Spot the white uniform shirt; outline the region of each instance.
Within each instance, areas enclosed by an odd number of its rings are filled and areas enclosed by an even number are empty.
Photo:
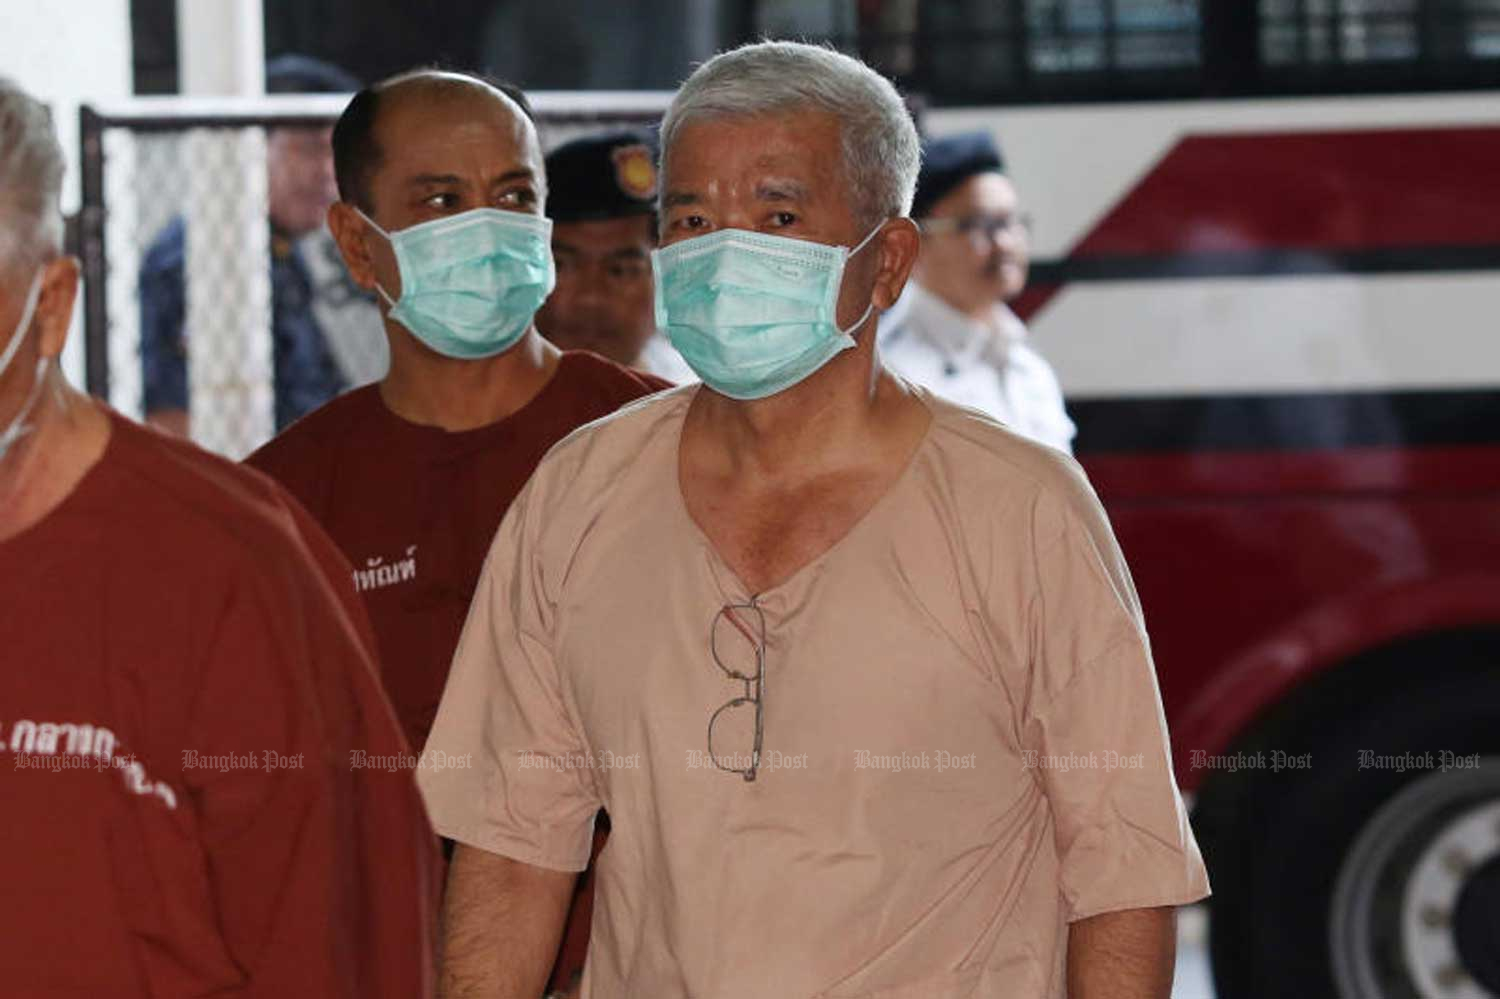
[[[312,290],[311,311],[347,387],[355,388],[380,380],[387,374],[389,366],[388,342],[374,297],[361,292],[349,276],[332,236],[325,227],[320,227],[298,241],[298,255],[303,264]]]
[[[1076,428],[1066,413],[1059,383],[1048,362],[1028,344],[1026,326],[1005,304],[996,303],[989,321],[976,321],[954,309],[912,280],[895,306],[882,317],[879,331],[882,360],[891,370],[957,403],[985,412],[1019,434],[1069,453]]]

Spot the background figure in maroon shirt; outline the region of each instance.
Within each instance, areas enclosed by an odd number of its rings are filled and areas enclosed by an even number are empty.
[[[67,386],[58,364],[77,288],[78,262],[60,254],[62,153],[43,105],[0,78],[0,567],[0,797],[6,812],[0,875],[7,903],[0,915],[0,973],[6,995],[320,997],[350,999],[431,995],[436,848],[409,769],[399,767],[407,748],[375,674],[371,634],[341,556],[301,508],[268,479],[133,424]]]
[[[339,120],[332,139],[340,198],[328,218],[353,280],[380,295],[392,362],[385,380],[337,399],[295,424],[247,460],[288,487],[321,523],[350,560],[378,638],[387,690],[413,746],[425,743],[483,561],[504,513],[546,451],[569,432],[667,384],[586,352],[563,353],[540,337],[531,320],[551,286],[552,264],[542,211],[547,185],[536,131],[521,93],[461,74],[421,71],[392,78],[357,94]],[[569,980],[582,950],[559,961],[556,982]]]

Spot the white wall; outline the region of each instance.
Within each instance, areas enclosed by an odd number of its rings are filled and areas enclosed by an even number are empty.
[[[81,103],[127,97],[132,91],[132,50],[128,0],[0,0],[0,71],[51,106],[68,163],[63,196],[64,212],[77,210],[80,190],[78,162],[78,108]],[[71,382],[83,384],[81,300],[63,363]]]
[[[232,95],[251,96],[264,94],[264,18],[261,0],[176,0],[180,93],[186,95]]]

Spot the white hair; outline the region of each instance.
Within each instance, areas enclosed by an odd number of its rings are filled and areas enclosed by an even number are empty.
[[[0,267],[33,266],[62,252],[63,222],[60,210],[60,194],[65,162],[48,109],[12,81],[0,75]]]
[[[868,225],[910,213],[920,161],[919,138],[910,114],[892,83],[862,62],[828,47],[792,42],[764,40],[718,54],[694,71],[674,97],[661,124],[662,164],[683,124],[694,119],[811,111],[828,113],[840,122],[844,172],[851,189],[851,206],[857,219]]]

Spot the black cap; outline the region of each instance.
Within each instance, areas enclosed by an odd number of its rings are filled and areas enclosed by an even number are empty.
[[[546,215],[557,222],[592,221],[654,213],[657,190],[656,146],[653,135],[636,131],[617,131],[572,140],[557,147],[545,158],[548,191]]]
[[[977,174],[991,172],[1004,173],[1004,160],[990,133],[986,131],[976,131],[938,138],[927,138],[922,145],[922,161],[912,208],[912,216],[919,219],[925,217],[934,204],[969,178]]]
[[[339,67],[325,61],[299,54],[287,54],[268,61],[265,71],[265,89],[268,94],[311,93],[352,93],[361,89],[362,84],[356,77]]]

